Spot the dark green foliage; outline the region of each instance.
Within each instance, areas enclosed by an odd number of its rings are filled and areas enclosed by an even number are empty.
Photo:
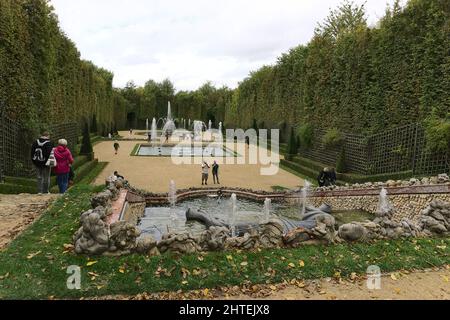
[[[257,120],[255,119],[253,119],[252,129],[254,129],[258,135],[258,127]]]
[[[331,148],[339,146],[343,143],[344,139],[344,138],[341,132],[336,128],[330,128],[332,129],[328,129],[322,139],[323,146],[327,148]]]
[[[99,129],[98,131],[98,126],[97,121],[96,114],[94,114],[92,119],[91,132],[94,133],[98,133]]]
[[[89,127],[86,123],[84,129],[83,134],[82,143],[80,151],[80,155],[84,155],[88,156],[92,155],[93,150],[90,136]]]
[[[347,3],[331,13],[329,18],[318,27],[312,40],[306,45],[299,46],[282,55],[274,66],[265,66],[249,75],[235,91],[227,109],[225,121],[231,126],[250,127],[255,115],[269,127],[276,127],[278,123],[286,121],[290,127],[307,124],[320,129],[336,128],[343,132],[355,132],[368,134],[410,123],[423,122],[435,106],[441,113],[450,110],[450,9],[448,0],[412,0],[403,8],[396,4],[387,10],[385,15],[376,26],[370,28],[364,20],[364,8]]]
[[[80,54],[72,41],[60,30],[57,18],[47,0],[0,0],[0,101],[4,102],[4,106],[7,116],[17,122],[31,136],[38,134],[39,129],[51,125],[70,122],[84,122],[83,119],[90,118],[96,111],[101,121],[111,121],[113,117],[112,98],[112,73],[95,66],[91,63],[80,59]]]
[[[346,157],[345,150],[343,147],[342,149],[337,160],[336,167],[336,171],[339,173],[347,173],[346,162]]]
[[[297,154],[298,152],[297,146],[296,135],[293,127],[292,126],[291,130],[288,143],[288,148],[287,160],[291,160],[293,156]]]
[[[311,126],[307,124],[300,126],[298,130],[298,134],[301,147],[304,148],[308,149],[309,148],[312,146],[313,136],[313,130],[312,126]]]
[[[426,137],[427,145],[427,149],[432,152],[436,152],[444,154],[450,154],[450,113],[448,113],[446,118],[440,118],[435,112],[431,116],[426,119],[425,124]]]

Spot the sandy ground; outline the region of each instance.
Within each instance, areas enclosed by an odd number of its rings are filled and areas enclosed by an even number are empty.
[[[59,195],[33,195],[21,194],[19,195],[0,195],[0,251],[4,248],[34,221],[38,217],[47,209],[48,205],[56,199]]]
[[[140,141],[120,141],[119,155],[115,155],[113,147],[114,141],[98,143],[94,148],[95,156],[102,162],[109,162],[109,164],[101,174],[97,178],[94,183],[97,184],[103,184],[106,178],[117,171],[127,179],[131,185],[141,189],[153,192],[167,192],[169,188],[170,180],[175,180],[177,188],[182,189],[193,187],[201,187],[201,164],[187,164],[177,165],[173,163],[171,157],[148,157],[130,156],[133,149]],[[263,190],[272,191],[272,186],[281,186],[287,188],[295,188],[303,185],[303,180],[292,174],[280,169],[276,175],[268,176],[261,175],[261,168],[266,167],[259,164],[255,165],[247,164],[242,165],[238,164],[229,165],[225,164],[220,166],[221,187],[235,187],[248,188],[256,190]],[[120,132],[123,137],[129,139],[130,137],[128,132]],[[210,170],[209,187],[213,186],[212,176]],[[209,158],[204,159],[210,164],[217,159]],[[131,138],[140,139],[144,136],[135,136]]]
[[[320,300],[450,300],[450,265],[441,268],[429,269],[421,271],[396,273],[386,275],[381,278],[381,290],[368,290],[366,278],[356,278],[352,280],[325,279],[308,281],[295,280],[290,283],[286,283],[274,285],[247,285],[206,290],[199,290],[187,292],[167,292],[155,294],[149,294],[145,293],[134,296],[110,296],[93,298],[97,300],[219,300],[223,301],[232,300],[292,300],[297,301]]]
[[[347,281],[341,281],[341,283],[328,279],[310,282],[303,288],[296,286],[290,285],[283,289],[274,292],[264,299],[273,300],[450,300],[450,269],[448,266],[446,269],[437,271],[419,272],[407,274],[395,274],[382,277],[380,290],[369,290],[367,287],[367,280],[358,280],[353,282]],[[247,295],[238,295],[230,299],[247,299],[252,298]]]

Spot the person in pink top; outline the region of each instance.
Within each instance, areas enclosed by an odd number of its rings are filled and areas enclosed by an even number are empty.
[[[57,182],[59,189],[60,193],[63,194],[67,191],[68,188],[70,168],[71,165],[74,161],[73,157],[70,151],[67,146],[67,140],[63,139],[58,141],[58,147],[54,148],[54,153],[57,164],[54,171],[57,176]]]

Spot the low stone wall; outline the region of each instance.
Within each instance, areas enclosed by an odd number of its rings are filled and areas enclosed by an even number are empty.
[[[450,202],[450,194],[414,194],[390,195],[389,199],[395,210],[392,220],[399,223],[402,219],[408,219],[414,222],[419,222],[423,210],[436,200],[440,200],[446,202]],[[319,197],[312,197],[308,199],[309,203],[313,206],[318,207],[324,203],[328,204],[332,207],[333,211],[354,210],[362,210],[374,214],[377,212],[379,201],[379,196],[367,195],[363,196],[335,196],[329,197],[325,196]],[[295,202],[299,200],[291,200]]]
[[[146,206],[146,203],[144,202],[128,203],[128,201],[125,205],[125,207],[123,215],[121,219],[122,220],[134,225],[137,225],[140,218],[144,215]]]

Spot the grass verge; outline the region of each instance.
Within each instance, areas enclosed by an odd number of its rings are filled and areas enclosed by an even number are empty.
[[[86,185],[77,185],[66,194],[58,199],[54,205],[0,254],[0,299],[18,299],[75,298],[122,294],[131,295],[146,292],[189,290],[222,286],[239,285],[246,281],[256,284],[263,283],[278,283],[284,280],[332,277],[338,272],[344,277],[350,276],[351,272],[364,275],[368,266],[377,265],[385,272],[416,269],[447,265],[450,261],[449,251],[450,239],[421,239],[413,240],[383,241],[371,244],[346,244],[331,246],[307,246],[294,250],[283,249],[263,250],[255,252],[223,252],[200,255],[188,255],[177,258],[170,254],[152,258],[136,255],[117,258],[105,257],[88,258],[65,251],[64,244],[72,244],[72,236],[79,226],[79,217],[81,212],[89,208],[91,194],[103,188]],[[80,266],[82,274],[80,291],[68,290],[66,284],[68,276],[67,268],[73,265]]]

